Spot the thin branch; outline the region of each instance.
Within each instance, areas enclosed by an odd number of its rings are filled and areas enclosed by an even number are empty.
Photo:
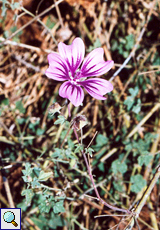
[[[18,137],[16,137],[12,134],[11,133],[4,123],[0,121],[0,126],[2,126],[2,127],[12,139],[15,143],[19,143],[18,139],[16,138]]]
[[[93,137],[87,147],[87,149],[88,149],[95,138],[98,132],[99,131],[96,131]]]
[[[64,28],[64,26],[63,22],[59,8],[57,4],[56,5],[56,0],[54,0],[55,4],[55,6],[59,20],[62,28]]]
[[[48,49],[42,49],[38,47],[29,45],[23,43],[19,43],[18,41],[18,43],[14,41],[5,40],[3,37],[0,37],[0,42],[3,42],[1,43],[0,44],[1,47],[1,44],[6,45],[11,45],[20,47],[36,51],[36,52],[40,52],[42,51],[48,53],[52,53],[50,52],[54,53],[52,50]]]
[[[3,180],[3,182],[6,193],[8,199],[9,207],[11,208],[15,208],[15,207],[12,196],[8,180],[6,176],[6,173],[4,168],[2,168],[1,171],[2,176]],[[0,163],[3,167],[3,163],[1,153],[0,154]]]
[[[143,195],[140,201],[134,211],[135,215],[136,216],[132,217],[130,221],[126,227],[125,230],[131,230],[133,227],[139,215],[141,210],[146,202],[146,201],[148,198],[152,190],[160,176],[160,165],[159,165],[156,171],[156,172],[153,177],[151,181]]]
[[[40,69],[40,67],[35,66],[30,63],[27,62],[21,58],[16,55],[12,54],[12,57],[23,64],[24,65],[28,68],[30,68],[34,70],[36,72],[41,72],[43,74],[46,72],[42,72]]]
[[[152,5],[153,5],[149,12],[146,23],[144,25],[140,33],[136,43],[133,48],[131,52],[127,58],[123,63],[121,66],[113,75],[109,80],[110,82],[114,80],[114,79],[121,71],[127,64],[134,55],[137,48],[144,34],[144,33],[146,30],[148,23],[153,11],[154,5],[155,7],[156,0],[155,0]]]
[[[0,44],[1,45],[2,45],[8,40],[9,40],[19,33],[21,31],[31,24],[36,20],[37,20],[42,16],[47,13],[54,8],[56,8],[54,7],[62,2],[64,1],[62,0],[57,1],[55,4],[52,5],[48,8],[42,12],[38,15],[36,16],[20,28],[13,33],[7,38],[6,37],[5,41]]]
[[[56,45],[57,43],[57,42],[50,29],[39,19],[36,20],[45,28],[52,38],[55,43]],[[35,15],[23,7],[21,7],[21,9],[34,18],[37,17]]]
[[[127,136],[127,138],[129,138],[133,136],[140,128],[153,114],[153,113],[159,109],[160,107],[160,103],[157,103],[149,112],[138,124]]]

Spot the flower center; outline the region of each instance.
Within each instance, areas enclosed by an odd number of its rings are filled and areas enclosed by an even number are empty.
[[[74,76],[73,75],[69,70],[69,72],[70,82],[74,85],[78,85],[79,86],[78,82],[81,81],[83,81],[87,78],[83,77],[82,78],[81,71],[79,69],[75,71]]]
[[[75,85],[77,85],[77,80],[72,77],[70,77],[70,82]]]
[[[74,78],[71,72],[69,70],[70,81],[72,84],[77,85],[78,85],[77,80],[78,82],[79,70],[77,70],[74,74]]]

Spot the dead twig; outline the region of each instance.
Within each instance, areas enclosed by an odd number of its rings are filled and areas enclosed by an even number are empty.
[[[140,42],[144,34],[144,33],[146,30],[148,23],[153,11],[153,9],[156,3],[156,0],[152,3],[152,6],[149,12],[146,22],[143,27],[140,33],[136,43],[133,48],[131,52],[127,58],[123,63],[121,66],[113,75],[109,80],[109,81],[113,81],[114,79],[121,71],[127,64],[134,55],[136,50],[137,49]]]
[[[131,230],[136,222],[137,217],[138,218],[141,211],[152,190],[160,176],[160,165],[159,165],[156,171],[156,172],[153,177],[151,181],[143,195],[140,201],[136,207],[134,211],[135,215],[135,216],[132,217],[130,221],[127,225],[125,229],[126,230]]]
[[[52,5],[48,8],[38,15],[36,16],[20,28],[13,33],[0,44],[1,46],[5,44],[4,43],[8,40],[9,40],[19,33],[21,31],[31,24],[36,20],[37,20],[42,16],[47,13],[51,10],[57,6],[55,5],[61,4],[59,3],[63,2],[63,0],[60,0],[58,1],[54,4]]]

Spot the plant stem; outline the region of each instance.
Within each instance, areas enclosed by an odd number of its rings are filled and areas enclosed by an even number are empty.
[[[68,105],[68,116],[71,117],[71,113],[70,106],[70,102]]]
[[[79,140],[79,138],[75,128],[73,128],[74,132],[75,135],[78,142],[79,143],[80,143]]]
[[[101,198],[94,182],[93,176],[91,170],[91,168],[90,167],[84,151],[83,149],[82,151],[81,151],[84,158],[85,162],[88,172],[90,178],[94,189],[97,197],[98,199],[102,204],[115,211],[119,211],[124,212],[129,214],[133,213],[131,211],[126,209],[118,208],[107,203]],[[74,132],[77,139],[78,143],[80,143],[79,140],[76,130],[74,128]]]
[[[63,146],[67,138],[67,136],[68,136],[71,129],[71,127],[70,127],[67,132],[60,147],[62,149]]]
[[[85,154],[83,150],[82,153],[82,154],[84,158],[85,162],[85,163],[87,167],[88,172],[93,186],[98,199],[99,199],[100,202],[109,208],[113,210],[118,211],[124,212],[130,214],[131,214],[131,211],[130,211],[126,209],[124,209],[118,208],[107,203],[101,198],[94,182],[93,176],[92,175],[91,170],[89,165]]]

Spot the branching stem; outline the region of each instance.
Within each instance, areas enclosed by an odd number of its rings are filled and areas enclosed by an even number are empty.
[[[90,178],[94,189],[97,197],[100,202],[107,207],[115,211],[119,211],[124,212],[129,214],[133,214],[132,213],[131,211],[126,209],[118,208],[109,204],[103,200],[100,196],[95,184],[94,181],[90,166],[89,165],[86,155],[84,151],[85,150],[80,151],[82,152],[83,157],[85,161],[85,162],[88,172]],[[74,128],[74,132],[77,139],[78,143],[80,143],[79,140],[76,130]]]

